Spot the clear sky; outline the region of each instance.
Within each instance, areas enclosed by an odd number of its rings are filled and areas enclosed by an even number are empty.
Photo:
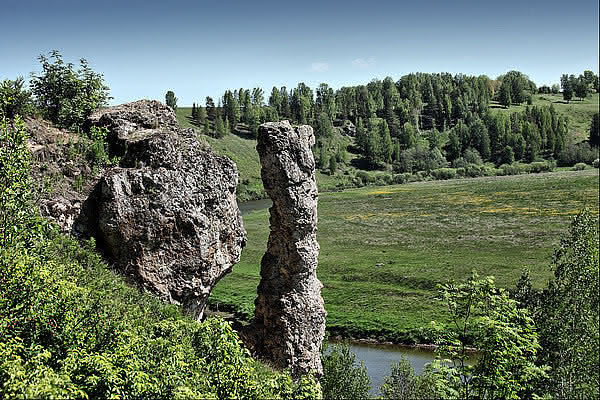
[[[586,68],[598,72],[598,0],[408,1],[354,0],[238,1],[66,0],[0,0],[0,80],[40,71],[37,55],[57,48],[68,62],[86,58],[94,70],[103,74],[116,104],[142,98],[163,99],[168,89],[175,91],[180,106],[202,101],[209,95],[217,99],[225,89],[263,87],[268,94],[273,85],[292,87],[302,81],[313,87],[325,81],[335,88],[391,76],[396,79],[409,72],[444,72],[488,75],[493,78],[513,68],[524,72],[539,85],[558,82],[561,73],[581,74]]]

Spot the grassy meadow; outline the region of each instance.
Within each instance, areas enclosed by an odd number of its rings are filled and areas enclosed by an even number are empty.
[[[406,333],[427,325],[431,320],[444,321],[444,309],[436,299],[437,285],[448,280],[466,278],[474,268],[482,275],[494,275],[500,287],[513,287],[524,269],[529,269],[535,287],[542,287],[551,275],[550,266],[553,250],[568,229],[570,217],[586,206],[598,215],[598,169],[512,176],[424,182],[381,187],[368,187],[320,195],[318,237],[321,248],[318,275],[324,285],[323,294],[328,315],[328,329],[354,336],[369,336],[396,341],[424,340],[418,337],[409,338]],[[260,260],[265,251],[269,229],[267,209],[246,214],[243,221],[248,232],[248,242],[239,264],[216,287],[211,298],[213,304],[226,305],[247,316],[251,315],[259,276]]]

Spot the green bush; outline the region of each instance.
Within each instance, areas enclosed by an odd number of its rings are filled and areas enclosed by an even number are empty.
[[[584,163],[578,163],[574,165],[573,169],[574,171],[578,171],[585,170],[586,166],[586,164]]]
[[[599,168],[600,164],[600,159],[597,158],[593,161],[592,166],[595,168]]]
[[[368,184],[374,182],[374,178],[369,174],[366,172],[361,170],[357,172],[356,177],[361,183],[361,186],[367,185]]]
[[[507,176],[510,175],[518,175],[526,172],[525,171],[524,168],[518,163],[513,163],[511,164],[504,164],[499,167],[500,171],[501,171],[501,175]]]
[[[554,168],[554,166],[552,162],[546,161],[542,161],[538,162],[534,162],[530,164],[529,165],[529,171],[530,173],[534,173],[551,172]]]
[[[366,368],[363,363],[357,364],[355,360],[355,354],[351,352],[347,344],[335,344],[330,347],[325,346],[321,357],[323,365],[323,375],[321,379],[321,383],[324,399],[365,399],[369,398],[370,382]]]
[[[75,70],[73,64],[64,62],[58,51],[52,51],[48,57],[40,54],[39,59],[42,65],[42,73],[32,75],[31,85],[35,100],[43,116],[60,127],[75,130],[81,130],[88,116],[100,107],[106,105],[109,99],[108,88],[104,83],[103,76],[93,71],[85,59],[80,59],[80,68]]]
[[[436,169],[431,171],[431,174],[435,179],[440,180],[444,180],[453,179],[455,178],[457,174],[456,169],[450,168],[439,168],[441,169]]]

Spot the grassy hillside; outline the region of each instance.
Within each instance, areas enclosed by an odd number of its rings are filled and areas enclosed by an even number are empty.
[[[575,143],[588,138],[591,119],[593,114],[599,112],[599,108],[600,94],[594,93],[589,96],[583,101],[576,99],[572,100],[568,103],[563,100],[562,94],[537,94],[533,96],[533,105],[540,106],[547,106],[554,105],[557,111],[569,118],[569,130]],[[521,112],[525,109],[526,105],[512,106],[506,109],[494,102],[490,107],[496,112],[512,113],[517,111]]]
[[[427,325],[431,320],[443,320],[443,309],[436,299],[436,285],[451,279],[463,279],[475,268],[482,275],[494,275],[499,286],[508,287],[514,285],[523,271],[529,268],[534,285],[541,287],[550,276],[549,266],[554,248],[568,228],[570,217],[583,207],[588,207],[598,215],[598,169],[582,171],[416,183],[375,188],[370,187],[320,195],[318,238],[321,247],[318,274],[324,285],[323,294],[328,315],[328,328],[359,336],[368,334],[398,341],[410,340],[404,332]],[[218,284],[212,297],[213,303],[227,304],[247,315],[251,314],[259,277],[260,259],[264,253],[268,234],[268,210],[261,210],[245,216],[244,223],[248,233],[248,244],[233,272]]]

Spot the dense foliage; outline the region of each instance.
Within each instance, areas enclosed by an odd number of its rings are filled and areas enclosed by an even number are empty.
[[[295,384],[288,373],[274,373],[252,359],[228,324],[220,319],[211,319],[198,323],[182,315],[178,308],[164,304],[129,287],[108,269],[95,252],[91,241],[82,246],[73,239],[60,235],[38,216],[31,202],[31,182],[28,169],[29,161],[24,124],[17,118],[11,122],[0,120],[0,312],[0,397],[5,398],[181,398],[315,398],[320,396],[319,386],[313,378],[305,377]]]
[[[40,54],[39,59],[42,66],[42,72],[38,74],[32,74],[31,85],[32,91],[35,97],[35,102],[43,116],[60,127],[75,130],[83,128],[83,124],[89,115],[100,107],[105,105],[109,99],[109,89],[104,83],[103,75],[93,71],[85,59],[81,59],[79,69],[75,69],[73,63],[65,63],[62,57],[58,51],[52,51],[48,57]]]

